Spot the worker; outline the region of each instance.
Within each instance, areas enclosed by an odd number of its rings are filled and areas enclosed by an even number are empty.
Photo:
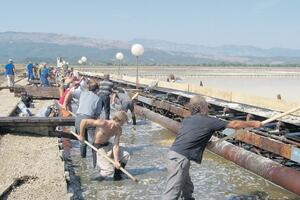
[[[45,63],[40,63],[37,68],[37,74],[36,74],[39,79],[41,79],[41,74],[44,69],[45,65]]]
[[[14,81],[16,70],[15,72],[15,67],[13,63],[13,61],[14,60],[10,59],[9,58],[8,63],[5,67],[5,74],[7,77],[7,86],[12,87],[14,86]]]
[[[121,88],[118,88],[118,92],[114,93],[112,99],[112,107],[115,103],[119,103],[121,106],[121,110],[127,112],[128,112],[129,109],[131,112],[133,125],[136,125],[136,117],[134,111],[134,104],[132,99],[130,98],[125,89]]]
[[[81,121],[80,128],[80,134],[79,139],[84,142],[85,129],[88,127],[96,127],[97,129],[95,137],[95,141],[94,146],[102,153],[98,153],[96,158],[97,160],[97,165],[100,170],[100,174],[101,178],[108,178],[113,176],[114,180],[118,180],[122,179],[120,167],[124,168],[129,158],[129,152],[123,151],[119,145],[120,139],[122,132],[122,127],[125,122],[127,122],[127,114],[123,111],[118,111],[113,116],[112,120],[96,119],[98,120],[90,119],[85,119]],[[100,154],[105,154],[109,157],[113,159],[115,163],[114,165]],[[114,141],[113,144],[109,142],[109,139],[114,137]]]
[[[35,78],[34,73],[34,68],[33,70],[34,66],[32,62],[29,62],[27,66],[28,80],[29,81],[34,79]]]
[[[66,97],[70,95],[69,94],[70,92],[75,90],[79,85],[79,82],[73,81],[73,83],[72,81],[67,89],[66,88],[62,96],[60,96],[59,101],[60,105],[62,105],[61,113],[63,117],[65,117],[70,116],[70,115],[69,111],[73,112],[71,103],[70,99],[69,101],[66,101]]]
[[[50,85],[49,81],[48,79],[50,75],[50,71],[48,66],[47,63],[44,63],[44,67],[41,73],[40,77],[41,81],[41,85],[44,87],[49,87]]]
[[[105,119],[107,119],[107,121],[110,117],[110,95],[112,94],[112,90],[114,86],[113,82],[111,81],[110,80],[110,76],[109,74],[105,74],[104,76],[104,80],[99,83],[99,90],[98,95],[101,101],[101,110],[102,110],[104,106],[105,114]]]
[[[64,96],[64,100],[62,102],[62,108],[66,110],[68,107],[74,113],[76,113],[78,109],[79,105],[79,101],[80,97],[82,91],[87,90],[88,90],[88,86],[89,80],[88,80],[83,77],[81,77],[79,81],[75,81],[76,85],[76,87],[71,88],[66,94],[64,93],[60,96]]]
[[[100,103],[100,99],[97,95],[96,93],[99,87],[96,81],[94,80],[93,80],[89,82],[88,89],[81,92],[79,100],[79,106],[76,114],[75,123],[75,127],[77,134],[79,134],[80,128],[80,124],[83,119],[95,119],[99,118],[101,111]],[[85,143],[82,143],[80,146],[81,155],[82,159],[86,157],[86,149],[87,147]],[[92,130],[88,131],[86,128],[84,135],[87,139],[88,141],[89,135],[92,140],[93,140],[94,136],[93,137],[94,131]]]
[[[201,162],[204,150],[213,134],[216,131],[220,131],[226,128],[239,129],[249,127],[258,128],[262,126],[261,122],[257,121],[243,121],[235,120],[228,122],[229,121],[224,121],[215,117],[208,116],[208,110],[209,112],[208,104],[202,96],[198,95],[190,98],[189,108],[191,112],[191,116],[184,119],[174,142],[172,145],[168,154],[168,176],[165,190],[162,197],[163,200],[176,200],[180,197],[184,199],[194,199],[192,196],[194,189],[194,187],[189,174],[190,164],[190,160],[200,164]]]

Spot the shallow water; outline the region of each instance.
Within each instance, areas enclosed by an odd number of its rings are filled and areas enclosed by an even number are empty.
[[[165,67],[162,66],[158,67],[140,66],[140,76],[153,79],[166,80],[169,74],[173,74],[183,80],[178,82],[190,83],[199,85],[201,80],[204,86],[211,87],[230,92],[237,92],[252,95],[271,98],[276,98],[277,94],[280,94],[283,100],[295,102],[300,102],[300,95],[299,91],[300,79],[300,67],[272,67],[268,68],[264,67],[197,67],[185,66],[177,67],[173,66]],[[124,66],[124,70],[121,72],[131,76],[135,76],[136,72],[134,67]],[[111,73],[115,73],[115,68],[94,68],[92,71]]]
[[[271,77],[247,76],[231,76],[233,77],[225,76],[200,76],[196,77],[183,77],[183,81],[199,85],[201,80],[204,86],[216,88],[227,91],[237,92],[252,95],[265,97],[272,98],[276,99],[277,94],[280,94],[283,100],[295,102],[300,102],[300,93],[295,91],[299,91],[300,80],[300,76],[291,77],[269,76]]]
[[[130,125],[126,125],[123,130],[123,135],[121,139],[122,145],[132,155],[126,168],[128,171],[139,179],[139,183],[135,183],[127,178],[121,181],[113,181],[109,180],[101,181],[94,181],[92,178],[98,176],[98,171],[92,167],[91,151],[88,149],[87,159],[80,159],[79,146],[77,141],[72,142],[72,147],[70,151],[76,174],[80,176],[81,185],[83,190],[82,195],[85,199],[126,199],[130,200],[137,199],[160,199],[162,193],[164,189],[166,179],[167,171],[166,167],[167,161],[168,144],[174,139],[173,135],[159,125],[144,119],[139,119],[136,127]],[[194,183],[195,189],[194,195],[196,199],[292,199],[296,199],[295,195],[281,188],[276,186],[265,180],[212,153],[206,151],[202,165],[193,163],[190,170],[191,176]]]

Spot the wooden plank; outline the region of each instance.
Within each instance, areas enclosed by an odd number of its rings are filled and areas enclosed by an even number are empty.
[[[240,130],[235,133],[237,133],[235,139],[238,140],[242,141],[268,151],[276,154],[288,159],[291,159],[291,153],[292,145],[283,143],[283,142],[276,140],[247,131]]]
[[[0,117],[0,127],[28,127],[45,126],[49,127],[54,126],[73,126],[75,122],[75,118],[73,117],[62,118],[60,117]]]
[[[59,94],[59,88],[57,87],[43,87],[29,86],[25,86],[23,87],[15,87],[14,90],[16,96],[20,96],[23,94],[27,94],[25,95],[31,96],[36,99],[59,99],[60,95]]]

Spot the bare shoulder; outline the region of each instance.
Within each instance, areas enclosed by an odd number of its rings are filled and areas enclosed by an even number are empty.
[[[85,119],[83,120],[87,125],[94,126],[103,126],[105,124],[105,120],[101,119]]]

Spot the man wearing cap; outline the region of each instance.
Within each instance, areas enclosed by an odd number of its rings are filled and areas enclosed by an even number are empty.
[[[96,161],[98,168],[99,166],[101,178],[108,178],[113,176],[114,180],[121,180],[121,172],[120,167],[124,168],[129,158],[129,152],[123,151],[119,145],[120,139],[122,132],[122,127],[127,120],[127,114],[123,111],[118,111],[113,116],[112,120],[95,119],[83,119],[80,124],[80,135],[79,137],[80,141],[84,141],[85,129],[88,127],[96,127],[95,141],[94,146],[102,153],[98,153],[96,157],[97,161]],[[100,156],[104,154],[113,159],[114,159],[115,164],[110,163],[107,159],[102,156]],[[109,142],[109,139],[114,137],[114,141],[113,144]]]
[[[187,200],[193,200],[192,193],[193,195],[194,187],[189,173],[190,165],[190,160],[200,164],[202,160],[203,153],[210,139],[215,131],[221,131],[226,128],[239,129],[249,127],[258,128],[262,126],[261,122],[257,121],[243,121],[235,120],[228,122],[229,121],[224,121],[215,117],[208,116],[208,110],[209,112],[208,104],[202,96],[198,95],[190,99],[189,108],[191,112],[191,116],[184,119],[174,142],[172,145],[168,154],[168,176],[165,190],[162,197],[163,200],[176,200],[180,198]]]
[[[105,74],[104,76],[104,80],[99,83],[99,90],[98,95],[100,99],[101,103],[100,108],[101,106],[101,110],[102,110],[104,106],[105,113],[105,119],[110,119],[110,95],[112,94],[112,90],[114,86],[113,82],[109,80],[111,79],[110,78],[109,74]]]
[[[14,60],[10,59],[7,61],[9,62],[5,67],[5,74],[7,77],[7,84],[9,87],[13,87],[14,85],[15,69],[15,65],[14,67],[13,61]]]

